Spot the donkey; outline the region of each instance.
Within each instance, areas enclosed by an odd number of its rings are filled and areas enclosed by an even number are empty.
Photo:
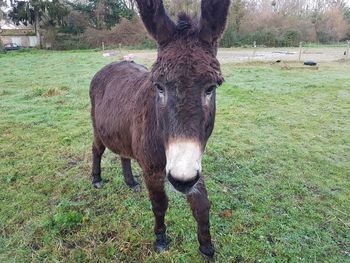
[[[176,24],[169,18],[161,0],[136,0],[140,15],[147,30],[158,43],[158,57],[150,72],[144,67],[132,62],[117,62],[107,65],[96,74],[91,82],[90,95],[92,108],[91,112],[94,136],[92,150],[93,158],[92,171],[93,185],[97,188],[102,187],[101,170],[101,158],[106,148],[121,156],[124,179],[127,185],[135,191],[140,191],[139,185],[132,175],[130,159],[136,160],[141,167],[155,218],[154,232],[156,236],[155,247],[158,252],[166,250],[169,244],[164,219],[168,206],[168,200],[164,187],[166,178],[178,192],[185,193],[198,225],[197,232],[200,252],[210,258],[214,256],[214,247],[211,241],[209,219],[210,204],[201,171],[201,160],[208,139],[213,131],[216,106],[216,89],[224,81],[217,58],[217,43],[225,28],[230,0],[201,0],[201,19],[193,19],[185,14],[180,14]]]

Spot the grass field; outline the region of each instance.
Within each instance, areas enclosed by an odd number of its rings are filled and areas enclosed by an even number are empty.
[[[284,71],[275,66],[256,64],[223,64],[226,83],[219,89],[216,127],[207,147],[203,167],[212,207],[211,214],[212,233],[217,252],[217,262],[350,262],[350,64],[338,63],[322,64],[319,71]],[[91,148],[92,133],[89,114],[88,87],[93,74],[103,66],[116,58],[103,58],[100,52],[42,52],[37,51],[0,54],[0,183],[0,262],[202,262],[198,249],[195,223],[184,197],[169,189],[170,207],[166,217],[168,232],[172,239],[171,250],[159,255],[153,251],[153,216],[144,185],[142,193],[133,193],[123,184],[120,162],[108,151],[103,160],[103,178],[110,180],[101,191],[93,189],[90,182]],[[134,163],[134,170],[142,183],[141,170]]]

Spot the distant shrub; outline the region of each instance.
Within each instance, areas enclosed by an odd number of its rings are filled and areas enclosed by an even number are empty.
[[[85,15],[81,13],[74,10],[73,10],[67,15],[66,19],[66,23],[60,28],[59,32],[61,33],[77,35],[81,34],[85,31],[88,26],[88,17]]]
[[[124,46],[135,46],[154,47],[155,45],[150,38],[147,33],[142,23],[138,18],[135,18],[131,20],[124,19],[116,26],[109,30],[98,30],[91,28],[87,28],[87,29],[82,36],[81,40],[86,43],[93,48],[101,47],[102,42],[104,42],[105,46],[117,46],[120,44]]]
[[[140,44],[129,46],[130,48],[135,49],[153,49],[157,48],[157,42],[152,39],[146,36],[145,36],[143,40],[142,40]]]
[[[238,33],[233,25],[229,25],[229,26],[226,30],[220,42],[220,46],[227,48],[235,46],[240,46],[241,44],[241,39]]]
[[[297,31],[288,31],[284,33],[283,33],[282,37],[277,41],[278,45],[278,46],[282,46],[286,47],[291,46],[298,46],[301,40],[301,34]]]
[[[143,49],[156,48],[156,43],[148,34],[143,24],[139,18],[136,17],[130,20],[123,18],[119,24],[118,24],[110,30],[98,30],[90,27],[84,28],[85,25],[81,22],[77,23],[76,21],[63,27],[58,30],[54,28],[49,28],[45,34],[45,42],[48,43],[47,48],[51,48],[57,50],[71,50],[82,49],[101,48],[103,42],[106,47],[115,47],[120,45]],[[71,16],[76,20],[82,20],[82,18],[78,16]]]
[[[301,36],[300,32],[291,30],[283,33],[279,33],[278,31],[264,29],[264,30],[252,32],[250,33],[240,34],[233,29],[228,28],[226,32],[220,42],[220,46],[223,47],[241,46],[242,47],[251,47],[255,41],[257,46],[264,46],[271,47],[284,46],[282,47],[291,46],[298,46],[301,40]]]
[[[247,45],[252,45],[255,41],[257,46],[264,46],[273,47],[277,45],[277,38],[275,33],[271,31],[257,31],[246,35],[243,37],[242,38],[241,43]]]
[[[318,32],[318,41],[323,44],[329,44],[334,42],[332,37],[329,33],[322,31],[320,32]]]
[[[67,34],[57,34],[57,35],[54,42],[53,43],[52,48],[56,50],[66,50],[83,49],[87,49],[91,48],[90,44],[81,39],[81,37],[79,36]]]

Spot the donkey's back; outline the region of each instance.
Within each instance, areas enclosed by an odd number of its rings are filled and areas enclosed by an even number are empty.
[[[114,62],[105,66],[101,70],[96,73],[91,82],[90,89],[90,97],[92,101],[103,98],[108,99],[107,95],[117,95],[121,92],[126,92],[127,94],[131,94],[128,92],[135,92],[139,86],[132,85],[147,77],[149,73],[147,69],[143,66],[133,62],[123,61],[121,62]],[[132,97],[132,94],[128,96]]]

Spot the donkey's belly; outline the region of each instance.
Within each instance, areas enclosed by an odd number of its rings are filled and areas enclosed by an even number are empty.
[[[127,91],[129,87],[121,87],[116,85],[106,90],[105,98],[100,103],[95,105],[96,123],[97,129],[101,139],[105,146],[115,153],[125,157],[133,158],[132,143],[132,129],[134,115],[133,113],[134,103],[133,94]]]
[[[111,125],[107,126],[102,124],[98,126],[98,132],[100,136],[100,138],[105,146],[113,152],[123,157],[131,158],[135,158],[134,157],[132,149],[132,141],[130,132],[127,131],[126,127],[118,127],[118,125],[112,126]]]

